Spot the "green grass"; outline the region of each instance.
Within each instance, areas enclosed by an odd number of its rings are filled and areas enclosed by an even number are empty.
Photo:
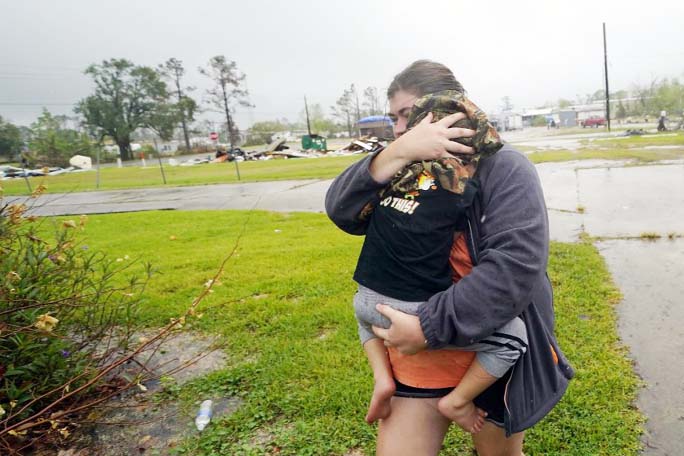
[[[269,181],[276,180],[333,178],[352,163],[366,155],[358,155],[314,158],[308,159],[276,159],[265,161],[251,161],[238,163],[242,182]],[[199,164],[187,167],[164,165],[167,182],[166,186],[181,186],[232,183],[238,182],[234,163]],[[148,159],[146,168],[136,166],[122,168],[110,167],[100,169],[100,190],[106,190],[164,186],[160,169],[156,161]],[[96,190],[96,171],[91,171],[53,176],[28,178],[33,189],[40,183],[46,184],[52,193]],[[5,195],[19,195],[29,193],[24,179],[1,180],[0,185],[4,190]]]
[[[649,134],[641,136],[635,136],[616,138],[603,138],[591,140],[582,140],[582,143],[589,147],[607,147],[620,149],[625,148],[634,148],[650,146],[681,146],[684,150],[684,132],[668,132]]]
[[[353,449],[373,454],[375,429],[362,422],[373,379],[359,344],[350,301],[355,288],[351,278],[362,239],[339,232],[323,214],[229,211],[131,213],[91,216],[83,235],[89,248],[103,249],[116,258],[140,258],[152,262],[159,271],[148,288],[142,320],[152,326],[160,325],[186,308],[219,266],[246,225],[236,256],[229,261],[221,280],[199,309],[205,315],[188,325],[193,329],[217,336],[225,343],[230,365],[180,389],[175,397],[194,409],[201,397],[240,396],[245,402],[235,414],[215,420],[200,437],[187,440],[178,452],[191,455],[258,454],[307,455],[344,454]],[[550,271],[555,290],[558,338],[577,373],[564,399],[541,423],[528,432],[525,448],[526,455],[637,455],[642,417],[633,406],[638,383],[616,334],[614,305],[620,297],[597,250],[589,244],[552,244]],[[454,428],[448,436],[443,455],[469,454],[469,438]]]
[[[649,163],[658,161],[684,158],[684,147],[681,149],[674,149],[654,150],[621,148],[607,149],[551,150],[538,151],[529,153],[526,155],[533,163],[556,162],[561,162],[579,160],[590,160],[594,159],[607,160],[629,160],[641,163]]]

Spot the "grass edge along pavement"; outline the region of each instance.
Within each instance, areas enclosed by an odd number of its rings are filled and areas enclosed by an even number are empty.
[[[322,214],[225,211],[166,212],[162,211],[91,216],[84,234],[89,248],[102,249],[121,259],[143,257],[159,270],[147,289],[147,312],[141,316],[150,326],[161,325],[200,290],[230,249],[249,215],[248,225],[237,252],[198,312],[205,315],[188,323],[191,329],[217,335],[226,343],[230,366],[175,390],[165,398],[179,400],[192,411],[204,397],[238,396],[245,402],[234,414],[214,420],[201,435],[189,438],[173,453],[194,455],[253,454],[311,455],[348,453],[352,448],[372,455],[375,429],[362,421],[372,387],[372,377],[359,343],[350,302],[355,288],[351,278],[362,238],[343,234]],[[554,285],[558,339],[577,372],[564,399],[543,421],[527,433],[525,454],[600,455],[637,455],[643,418],[634,405],[639,382],[617,337],[614,307],[620,297],[597,250],[589,243],[570,244],[552,243],[549,272]],[[467,454],[470,444],[464,433],[452,429],[447,438],[443,455]]]

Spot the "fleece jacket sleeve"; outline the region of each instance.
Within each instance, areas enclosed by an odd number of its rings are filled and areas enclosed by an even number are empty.
[[[326,194],[325,203],[326,212],[330,219],[341,229],[349,234],[358,235],[365,234],[368,222],[359,220],[359,214],[367,203],[377,204],[379,199],[378,193],[387,184],[378,182],[371,176],[369,169],[370,163],[375,154],[366,157],[350,166],[333,181]]]
[[[542,282],[546,272],[548,256],[548,219],[540,182],[534,167],[524,156],[506,146],[498,153],[481,163],[480,177],[481,191],[481,209],[480,220],[470,222],[478,224],[479,238],[475,240],[478,247],[478,260],[470,273],[445,291],[435,295],[419,308],[418,315],[429,346],[435,348],[449,344],[463,346],[475,343],[488,336],[513,318],[521,314],[529,304],[535,287]]]

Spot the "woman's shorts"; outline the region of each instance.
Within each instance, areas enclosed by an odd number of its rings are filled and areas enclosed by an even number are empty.
[[[491,422],[499,427],[504,427],[504,417],[505,411],[504,396],[506,384],[510,376],[510,371],[500,378],[491,386],[477,397],[473,401],[475,405],[487,413],[486,420]],[[398,397],[419,398],[440,398],[445,396],[451,392],[454,388],[416,388],[403,384],[395,379],[396,387],[396,391],[394,395]]]

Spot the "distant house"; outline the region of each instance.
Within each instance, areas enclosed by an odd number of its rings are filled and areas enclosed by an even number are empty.
[[[524,127],[528,127],[532,126],[534,119],[538,117],[544,117],[547,122],[551,122],[552,119],[557,125],[559,121],[559,115],[557,111],[553,108],[535,108],[533,109],[523,109],[521,114],[522,118],[522,122]]]
[[[512,111],[504,111],[497,114],[489,116],[490,121],[498,131],[506,131],[522,129],[523,128],[522,117],[520,114]]]
[[[380,138],[393,138],[393,129],[392,131],[393,124],[391,120],[388,116],[378,115],[370,116],[360,119],[357,123],[361,136],[374,136]]]

